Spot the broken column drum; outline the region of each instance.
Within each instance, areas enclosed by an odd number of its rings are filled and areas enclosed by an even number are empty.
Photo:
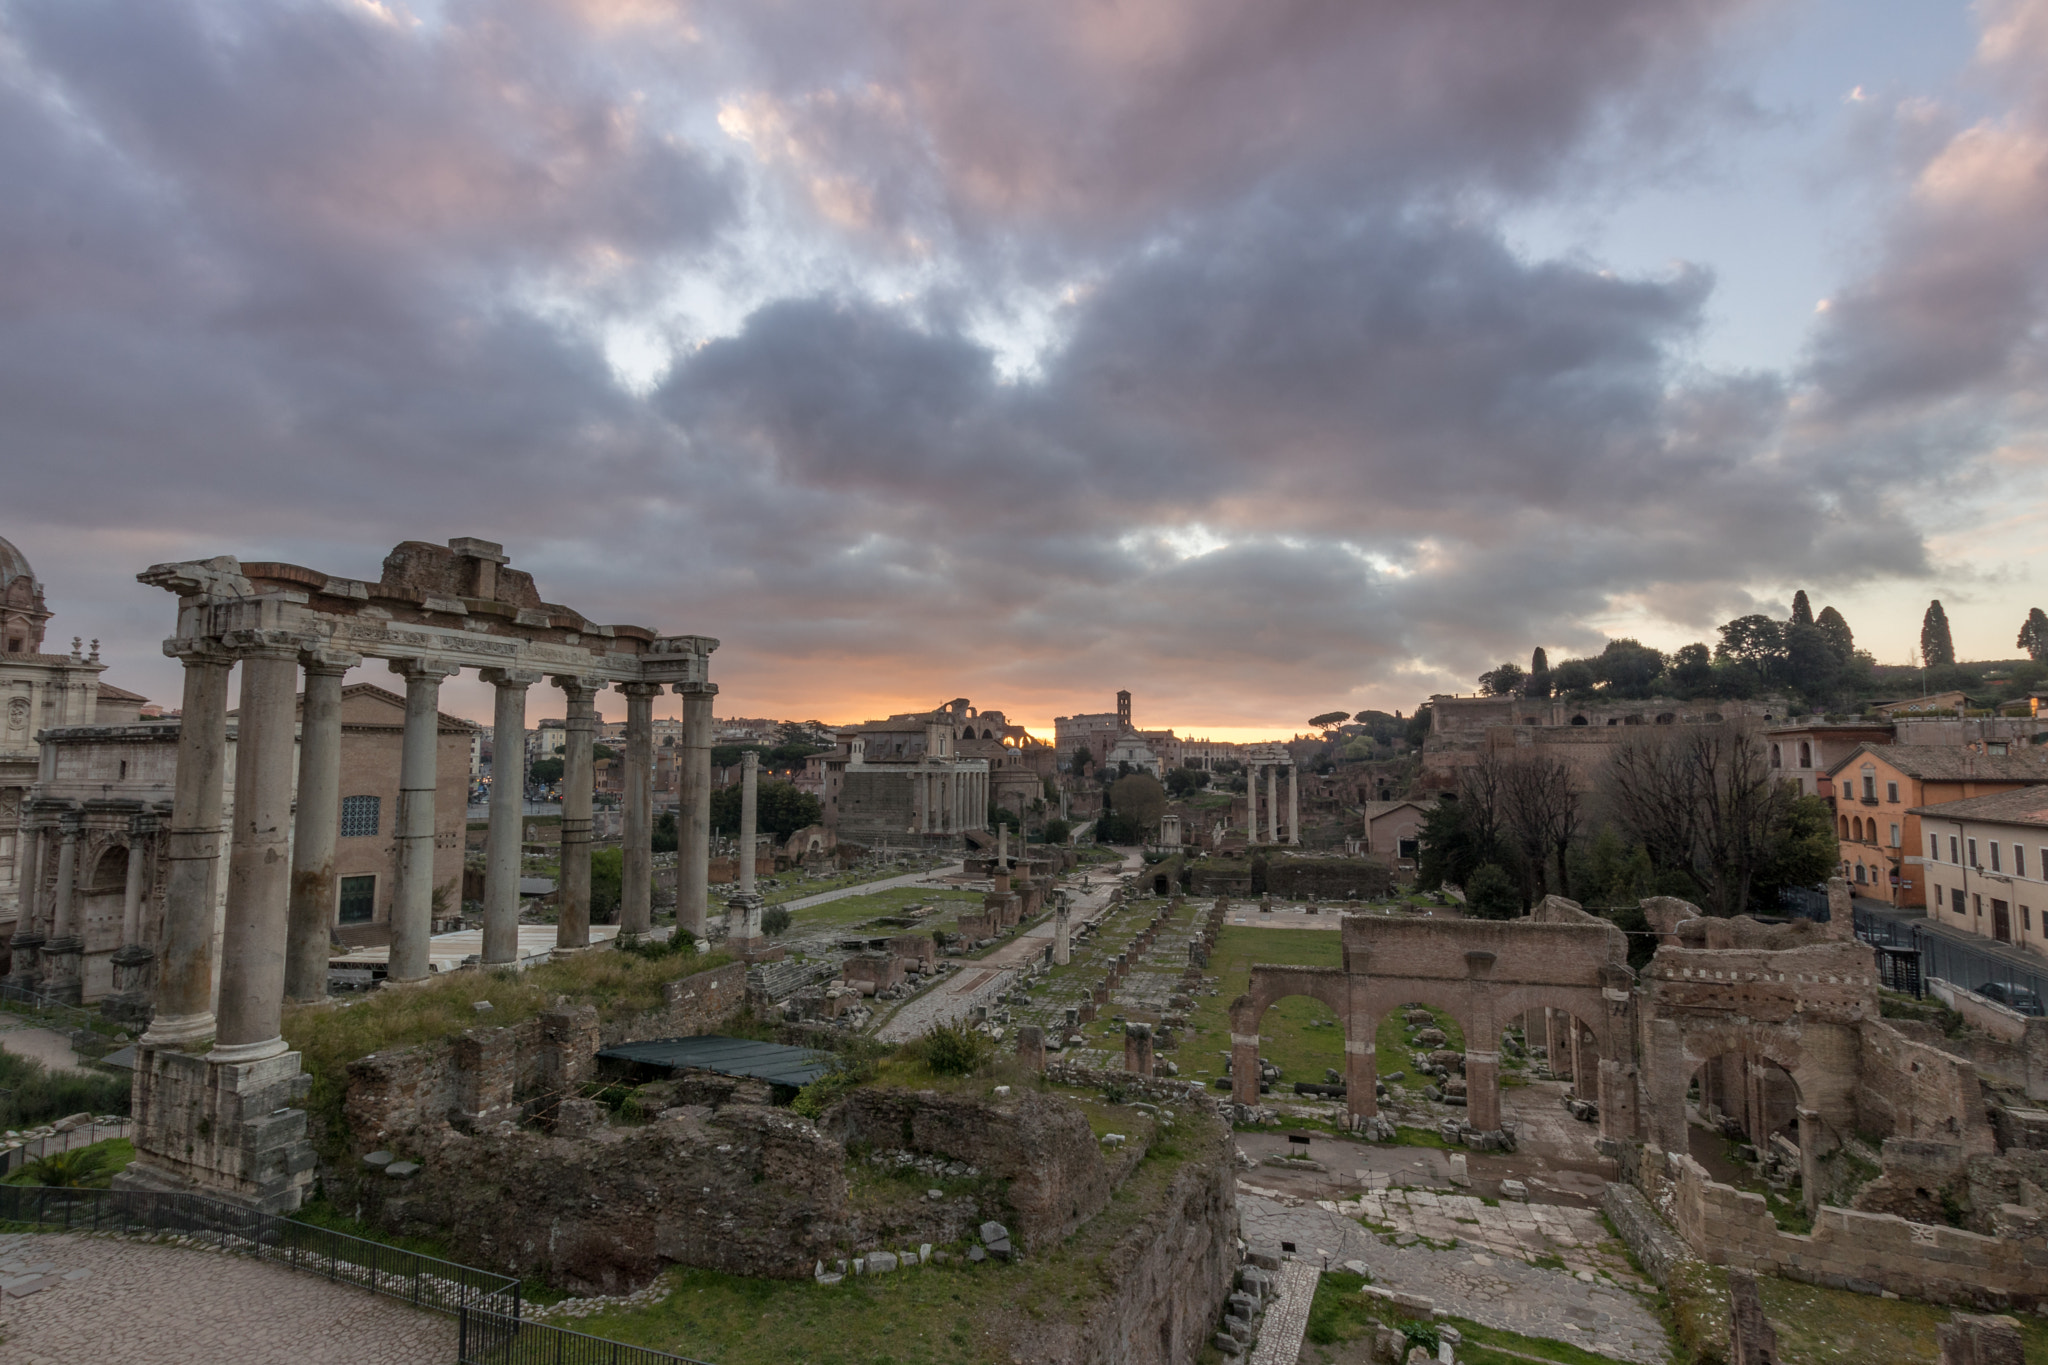
[[[390,922],[390,980],[419,980],[437,968],[430,941],[434,902],[459,896],[459,882],[435,885],[435,847],[461,833],[437,828],[435,765],[441,680],[472,667],[498,686],[487,879],[484,961],[503,964],[516,958],[524,690],[542,675],[564,681],[574,727],[587,742],[594,719],[588,699],[600,687],[679,689],[708,741],[711,639],[594,623],[568,608],[543,602],[527,574],[508,569],[499,545],[460,538],[444,546],[407,541],[387,556],[378,582],[356,581],[285,563],[241,563],[231,557],[157,565],[138,577],[178,596],[178,627],[165,652],[186,666],[169,839],[167,899],[153,1020],[137,1047],[134,1100],[136,1160],[118,1179],[123,1188],[200,1192],[275,1212],[297,1208],[312,1180],[313,1156],[299,1102],[311,1082],[281,1036],[282,1001],[323,993],[327,934],[339,918],[331,852],[339,818],[332,753],[341,670],[362,659],[383,659],[407,681],[398,818],[399,869]],[[215,928],[230,671],[241,664],[235,810],[228,860],[225,919],[216,953]],[[703,905],[708,827],[685,814],[680,899]],[[582,819],[586,901],[590,768],[587,745],[565,796],[565,826]],[[49,909],[48,943],[15,941],[20,949],[61,948],[73,911],[60,900]],[[294,784],[294,710],[301,665],[307,673],[305,730]],[[587,942],[587,923],[570,920],[568,936]]]

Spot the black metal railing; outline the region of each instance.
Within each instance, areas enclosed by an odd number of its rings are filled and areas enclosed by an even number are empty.
[[[193,1195],[139,1191],[0,1185],[0,1224],[25,1225],[37,1231],[96,1231],[185,1236],[361,1288],[429,1310],[452,1313],[474,1308],[517,1321],[523,1308],[519,1280],[313,1225]]]
[[[708,1365],[702,1361],[577,1332],[573,1330],[496,1313],[484,1308],[463,1308],[458,1315],[458,1365]]]
[[[1920,979],[1937,978],[1972,992],[1987,984],[2033,993],[2036,998],[2048,999],[2048,969],[2034,967],[2004,953],[1984,950],[1962,940],[1961,933],[1945,933],[1931,926],[1926,919],[1885,914],[1857,907],[1854,913],[1854,929],[1856,938],[1879,949],[1916,950]]]

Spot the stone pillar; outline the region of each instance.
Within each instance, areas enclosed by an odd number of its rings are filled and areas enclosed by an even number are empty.
[[[1259,821],[1259,768],[1255,765],[1247,765],[1247,802],[1246,827],[1248,844],[1258,843]]]
[[[1854,937],[1853,920],[1853,902],[1851,889],[1847,879],[1838,876],[1828,879],[1826,890],[1830,918],[1824,928],[1824,937],[1831,940],[1849,940]]]
[[[525,777],[525,714],[527,689],[541,679],[539,674],[489,668],[479,675],[494,686],[492,786],[487,837],[482,960],[485,965],[508,965],[517,962],[519,901]]]
[[[47,998],[74,1005],[81,1003],[83,940],[78,919],[76,892],[78,847],[83,828],[80,815],[69,810],[61,816],[55,878],[51,896],[48,937],[42,947],[43,961],[39,991]]]
[[[998,848],[997,852],[998,866],[998,871],[1005,873],[1009,870],[1008,840],[1007,836],[1008,826],[1006,823],[998,825]]]
[[[150,1017],[155,952],[143,942],[142,907],[151,879],[151,865],[158,829],[156,816],[139,814],[130,818],[127,873],[124,892],[122,945],[110,956],[113,969],[113,992],[99,1003],[102,1014],[137,1030],[146,1025]]]
[[[1950,1322],[1937,1325],[1938,1365],[2025,1365],[2025,1347],[2017,1318],[2007,1315],[1974,1315],[1952,1310]]]
[[[1287,843],[1298,846],[1302,843],[1299,819],[1298,765],[1290,764],[1288,768],[1287,785],[1287,818],[1288,824]]]
[[[1820,1174],[1820,1146],[1823,1136],[1821,1116],[1817,1110],[1799,1108],[1796,1112],[1804,1207],[1810,1216],[1816,1213],[1821,1203]]]
[[[1025,1025],[1019,1027],[1017,1037],[1017,1054],[1020,1062],[1027,1070],[1044,1071],[1046,1063],[1046,1052],[1042,1028],[1037,1026]]]
[[[139,946],[142,938],[141,909],[147,883],[146,854],[149,840],[155,829],[154,817],[138,815],[130,818],[128,852],[123,904],[122,945]]]
[[[1070,913],[1063,899],[1054,910],[1054,939],[1052,949],[1052,963],[1057,966],[1069,965],[1071,957]]]
[[[292,846],[291,878],[284,990],[286,998],[303,1003],[326,997],[331,925],[335,915],[336,889],[334,864],[340,817],[341,704],[344,675],[361,657],[311,650],[302,657],[305,685],[300,730],[297,806]]]
[[[216,1040],[208,1062],[246,1065],[287,1053],[280,1031],[292,872],[288,855],[293,792],[294,728],[298,674],[297,643],[264,636],[241,651],[242,668],[235,777],[236,795],[232,826]]]
[[[167,841],[167,899],[155,1012],[142,1042],[152,1047],[181,1048],[214,1035],[215,913],[225,774],[227,690],[233,657],[210,642],[180,640],[168,648],[184,665],[181,719],[177,747],[172,814]]]
[[[453,666],[433,660],[392,660],[388,667],[406,682],[405,716],[401,755],[399,811],[396,826],[397,859],[396,884],[390,915],[390,942],[387,977],[393,984],[424,979],[429,974],[435,842],[435,800],[437,792],[438,690],[443,678],[457,671]]]
[[[1500,1106],[1498,1088],[1499,1055],[1497,1051],[1471,1049],[1469,1039],[1464,1057],[1467,1086],[1468,1122],[1473,1129],[1486,1132],[1498,1131],[1500,1127]]]
[[[566,697],[565,741],[561,828],[561,877],[558,889],[557,949],[587,947],[590,941],[590,863],[594,785],[595,696],[601,685],[597,681],[560,675],[552,680]]]
[[[41,929],[41,898],[48,838],[45,828],[25,826],[23,836],[26,846],[18,876],[18,915],[16,931],[10,939],[11,961],[8,978],[14,984],[33,989],[39,978],[39,953],[48,936]]]
[[[1148,1077],[1153,1074],[1153,1036],[1150,1024],[1132,1022],[1125,1025],[1124,1070],[1129,1073]]]
[[[1232,1100],[1242,1105],[1257,1105],[1259,1101],[1259,1042],[1257,1033],[1239,1034],[1234,1027],[1231,1038],[1232,1048]]]
[[[623,770],[624,794],[622,894],[620,926],[623,933],[644,934],[652,928],[652,837],[653,765],[654,761],[652,699],[662,691],[660,683],[621,683],[616,688],[628,698]]]
[[[750,749],[743,753],[740,822],[740,855],[738,871],[739,895],[754,896],[756,888],[758,769],[758,754]]]
[[[1347,1111],[1352,1117],[1369,1117],[1377,1114],[1376,1048],[1369,1018],[1357,1018],[1356,1023],[1347,1018],[1345,1043],[1346,1063]],[[1355,1030],[1360,1036],[1350,1036]]]
[[[678,865],[677,933],[704,938],[708,919],[710,763],[713,699],[719,689],[712,683],[677,683],[675,690],[684,697],[682,749],[679,754]]]
[[[1280,843],[1279,830],[1279,817],[1277,787],[1278,779],[1278,764],[1265,765],[1266,790],[1267,830],[1268,836],[1266,842],[1276,844]]]
[[[1731,1268],[1728,1273],[1730,1296],[1730,1365],[1777,1365],[1779,1358],[1777,1339],[1764,1314],[1755,1273],[1747,1269]]]

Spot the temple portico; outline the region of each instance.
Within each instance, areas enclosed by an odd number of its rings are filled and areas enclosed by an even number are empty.
[[[495,752],[516,761],[498,775],[490,808],[482,960],[486,966],[518,961],[517,889],[525,691],[545,676],[568,700],[558,951],[589,946],[592,758],[596,692],[614,686],[628,697],[626,819],[629,834],[623,924],[638,931],[651,919],[652,698],[672,686],[684,694],[686,742],[681,870],[679,932],[701,934],[708,856],[710,639],[595,624],[567,608],[542,602],[528,575],[508,569],[499,545],[462,538],[444,547],[411,541],[392,551],[376,584],[339,578],[294,565],[217,559],[155,566],[138,577],[178,595],[178,629],[165,651],[185,664],[185,694],[167,843],[168,885],[155,1016],[137,1048],[135,1161],[122,1183],[141,1188],[203,1190],[270,1209],[296,1208],[312,1178],[304,1114],[292,1106],[308,1082],[280,1034],[283,1001],[324,995],[340,797],[341,676],[358,661],[382,658],[405,685],[388,983],[425,979],[434,920],[439,692],[444,680],[472,667],[496,687]],[[38,946],[48,979],[61,981],[74,912],[61,859],[78,855],[70,824],[60,822],[48,856],[60,863],[47,938]],[[229,677],[238,664],[240,688],[224,916],[216,935]],[[307,697],[294,733],[300,673]]]
[[[1275,744],[1257,746],[1248,751],[1245,761],[1247,780],[1247,836],[1250,843],[1299,845],[1301,841],[1299,810],[1298,766],[1285,748]],[[1283,768],[1286,776],[1286,823],[1283,831],[1281,819],[1280,775]],[[1263,808],[1259,797],[1262,776],[1265,789]]]

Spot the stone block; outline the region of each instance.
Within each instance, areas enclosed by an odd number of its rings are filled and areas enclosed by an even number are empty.
[[[899,1259],[895,1254],[887,1252],[870,1252],[864,1259],[866,1263],[866,1273],[875,1274],[892,1272],[899,1267]]]

